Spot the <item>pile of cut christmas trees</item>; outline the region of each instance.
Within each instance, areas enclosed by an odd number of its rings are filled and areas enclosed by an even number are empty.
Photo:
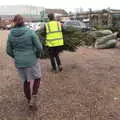
[[[77,49],[78,48],[81,46],[90,46],[94,45],[95,41],[95,37],[86,32],[85,34],[85,32],[81,32],[81,31],[71,27],[68,27],[68,28],[64,30],[63,34],[64,38],[64,45],[62,50],[60,51],[63,52],[61,51],[66,51],[75,52]],[[46,49],[45,42],[44,43],[45,36],[41,33],[43,33],[42,29],[40,30],[35,32],[38,34],[38,35],[43,45],[43,52],[41,56],[41,58],[47,58],[48,56],[47,47]]]
[[[116,36],[117,36],[117,32],[113,33],[111,32],[113,31],[107,30],[98,30],[100,31],[96,31],[89,33],[96,38],[95,47],[95,48],[102,49],[115,48],[116,46],[117,41]]]
[[[117,42],[115,38],[117,33],[113,33],[109,30],[103,30],[88,32],[81,32],[81,31],[71,27],[68,27],[68,28],[64,30],[63,34],[64,38],[64,43],[63,50],[61,52],[65,50],[66,51],[75,52],[77,49],[78,48],[82,46],[92,46],[99,49],[106,48],[111,48],[115,47]],[[41,54],[41,58],[48,58],[48,52],[44,42],[45,36],[41,33],[44,31],[40,30],[36,32],[38,35],[43,45],[43,53]]]

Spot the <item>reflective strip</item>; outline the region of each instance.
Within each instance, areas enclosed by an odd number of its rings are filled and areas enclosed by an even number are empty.
[[[52,41],[59,40],[63,40],[63,38],[57,38],[55,39],[47,39],[47,41]]]
[[[58,30],[58,31],[47,32],[47,34],[54,33],[62,32]]]

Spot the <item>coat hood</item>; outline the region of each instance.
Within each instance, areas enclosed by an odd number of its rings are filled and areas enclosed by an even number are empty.
[[[15,37],[19,37],[25,34],[29,29],[27,27],[23,26],[21,27],[16,27],[11,30],[11,36]]]

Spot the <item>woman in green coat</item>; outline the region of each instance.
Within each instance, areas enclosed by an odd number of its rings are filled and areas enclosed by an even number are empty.
[[[7,54],[13,58],[15,62],[15,65],[19,74],[24,87],[24,92],[26,97],[29,104],[29,107],[34,108],[36,107],[36,98],[38,90],[40,84],[41,76],[40,63],[39,61],[40,53],[42,50],[42,45],[40,42],[38,37],[35,32],[27,28],[24,24],[23,17],[20,15],[16,15],[13,20],[14,26],[10,32],[9,37],[8,35],[7,46]],[[32,82],[30,82],[31,80],[33,81],[32,90],[31,87],[30,88]]]

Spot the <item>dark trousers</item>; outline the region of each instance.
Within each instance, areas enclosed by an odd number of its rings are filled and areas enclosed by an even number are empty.
[[[59,55],[60,51],[60,47],[49,47],[48,50],[49,55],[51,63],[53,70],[57,70],[57,65],[58,67],[62,64],[61,63]]]
[[[24,83],[24,93],[27,99],[30,100],[31,100],[31,95],[30,82],[26,81]],[[32,87],[33,91],[32,89],[32,95],[36,95],[38,93],[38,89],[40,85],[40,77],[39,79],[35,79],[33,85],[33,89]]]

